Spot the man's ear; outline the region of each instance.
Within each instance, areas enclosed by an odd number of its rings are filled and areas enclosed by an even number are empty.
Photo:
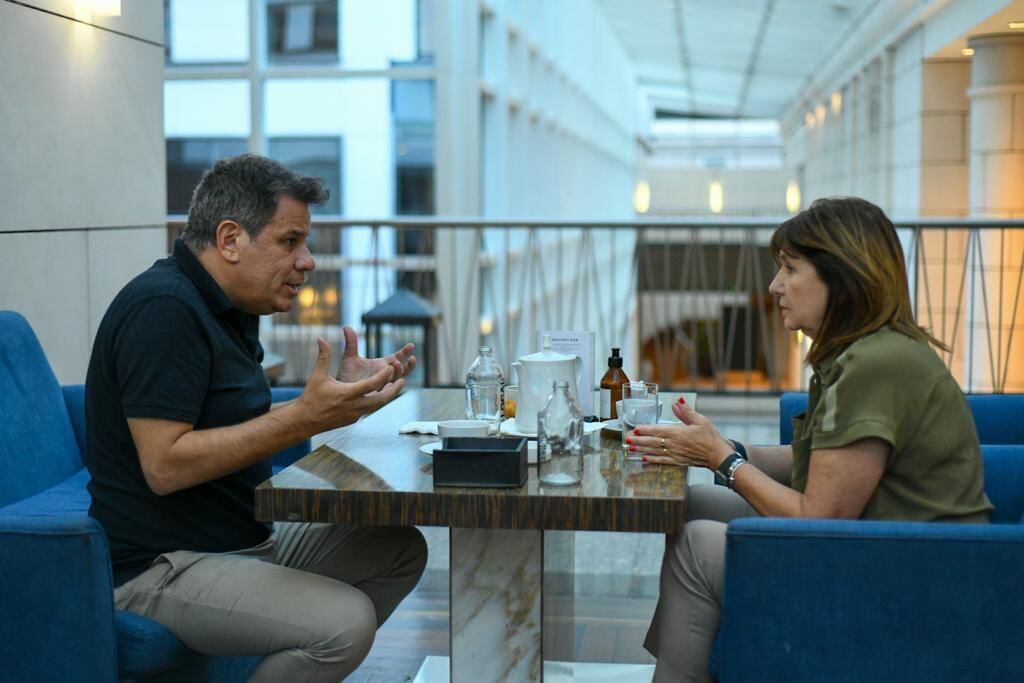
[[[216,246],[219,253],[224,260],[230,263],[238,263],[240,256],[240,251],[248,242],[248,235],[238,222],[231,220],[224,220],[216,227]]]

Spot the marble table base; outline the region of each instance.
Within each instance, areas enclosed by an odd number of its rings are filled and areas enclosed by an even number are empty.
[[[574,556],[573,533],[534,530],[478,529],[452,528],[450,532],[451,657],[450,674],[452,683],[502,683],[506,681],[543,681],[546,673],[543,660],[571,660],[573,640],[572,608]],[[558,608],[544,598],[558,596]]]
[[[638,664],[577,663],[549,661],[544,663],[545,683],[648,683],[653,679],[654,665]],[[427,656],[412,683],[450,683],[450,661],[448,657]]]

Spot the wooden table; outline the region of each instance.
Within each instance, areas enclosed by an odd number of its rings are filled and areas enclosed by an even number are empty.
[[[451,530],[451,680],[473,682],[556,679],[545,660],[571,659],[571,620],[557,620],[570,628],[551,628],[555,621],[543,597],[543,573],[568,569],[571,576],[572,534],[556,532],[578,530],[676,533],[682,529],[685,509],[686,469],[625,461],[619,435],[600,431],[587,436],[582,484],[570,487],[540,485],[533,465],[526,486],[510,489],[433,487],[431,457],[420,452],[420,445],[438,440],[436,436],[398,434],[399,425],[415,420],[438,420],[462,417],[464,394],[460,389],[411,390],[380,411],[345,429],[342,434],[256,488],[256,515],[259,520],[392,525],[448,526]],[[570,558],[570,567],[553,567],[544,558]]]

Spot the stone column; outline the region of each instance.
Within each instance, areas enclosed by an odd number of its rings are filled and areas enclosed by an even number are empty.
[[[974,36],[968,43],[975,51],[972,62],[970,97],[970,215],[977,218],[1024,218],[1024,32]],[[972,245],[971,298],[967,314],[970,326],[971,361],[966,388],[973,390],[1017,392],[1024,390],[1024,306],[1018,286],[1024,261],[1024,229],[980,230]]]

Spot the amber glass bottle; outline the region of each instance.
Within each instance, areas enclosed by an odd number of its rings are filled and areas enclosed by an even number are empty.
[[[620,348],[614,347],[610,350],[612,354],[608,359],[608,370],[600,380],[600,418],[604,420],[617,419],[616,403],[622,399],[622,385],[630,381],[622,369],[623,360],[620,356]]]

